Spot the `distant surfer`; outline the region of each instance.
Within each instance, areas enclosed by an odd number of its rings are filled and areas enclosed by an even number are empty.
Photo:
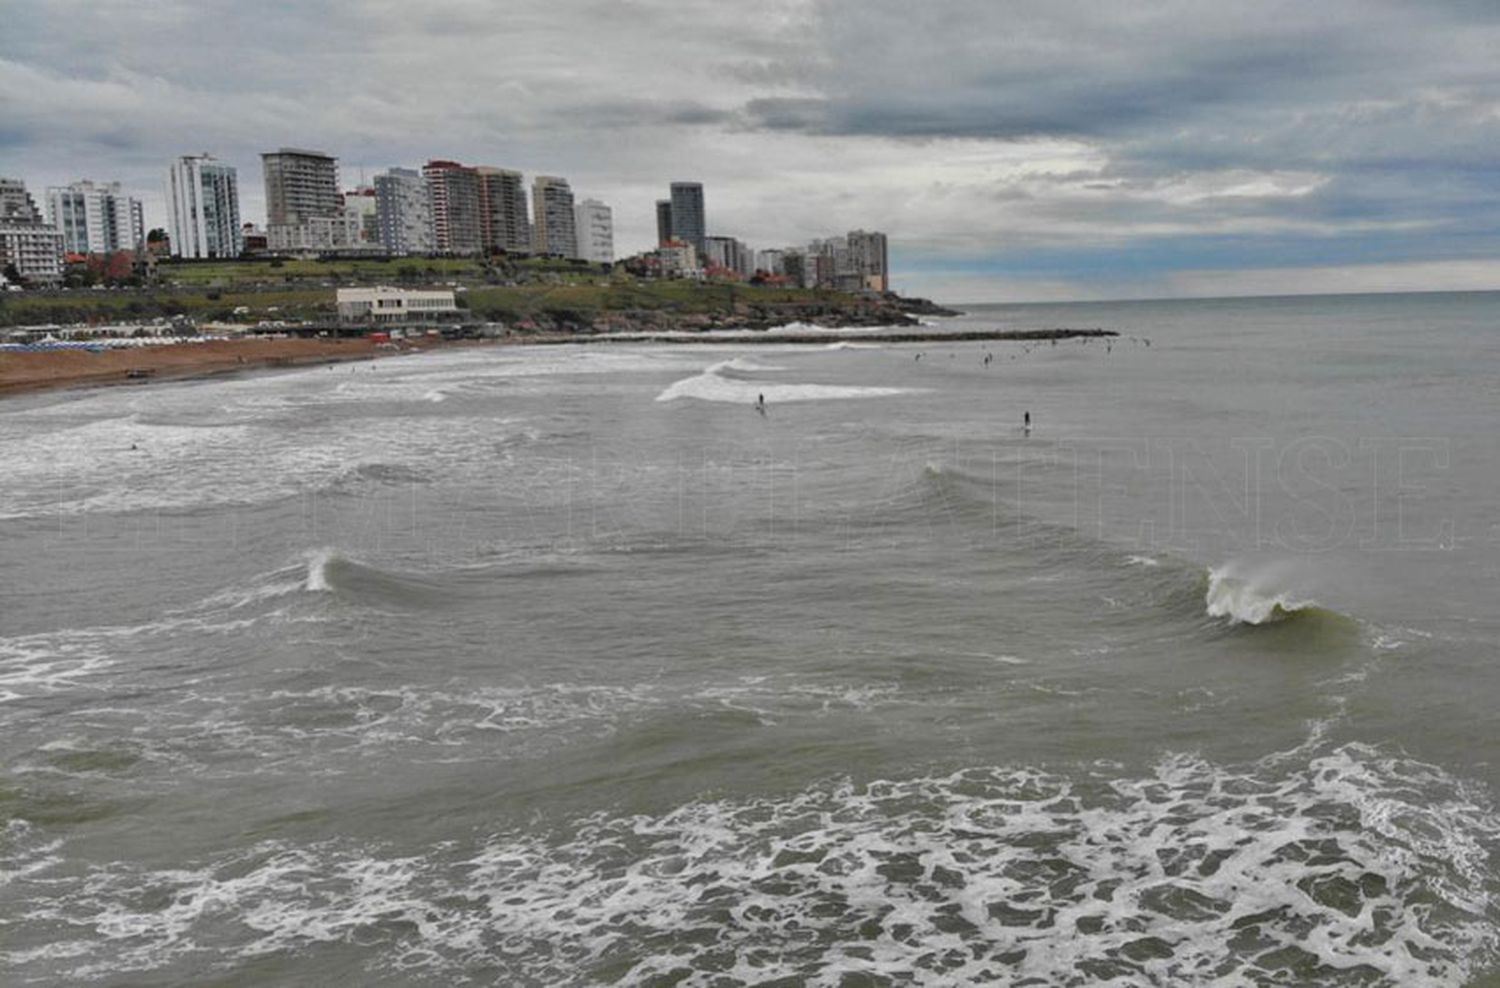
[[[766,413],[766,405],[764,395],[762,392],[758,397],[756,404],[756,409],[763,417]]]
[[[1025,433],[1029,434],[1031,430],[1031,416],[1029,410],[1024,412],[1023,419],[1023,428]]]
[[[918,352],[914,357],[914,361],[920,361],[922,357],[922,353]]]

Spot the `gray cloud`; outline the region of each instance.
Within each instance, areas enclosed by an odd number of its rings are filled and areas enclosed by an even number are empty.
[[[1038,253],[1057,252],[1059,269],[1096,270],[1114,256],[1191,268],[1195,242],[1211,246],[1226,266],[1250,264],[1327,249],[1328,263],[1500,255],[1500,198],[1489,176],[1500,131],[1500,7],[1488,2],[1407,3],[1384,0],[1218,4],[1204,0],[1106,4],[1081,0],[926,0],[766,0],[752,9],[704,0],[593,0],[565,5],[541,0],[373,0],[312,4],[278,0],[11,0],[0,35],[0,169],[40,186],[84,176],[126,180],[155,208],[164,164],[172,155],[206,149],[240,166],[246,216],[259,216],[258,152],[287,143],[323,147],[341,156],[346,176],[440,156],[569,175],[578,190],[613,202],[623,246],[640,247],[652,239],[652,202],[670,178],[697,177],[708,183],[711,220],[722,231],[774,244],[861,224],[887,227],[915,266],[1035,267]]]

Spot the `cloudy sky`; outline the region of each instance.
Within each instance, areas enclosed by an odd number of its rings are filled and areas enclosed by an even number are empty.
[[[632,252],[654,241],[653,202],[675,178],[705,182],[710,231],[773,247],[864,226],[889,232],[896,287],[958,302],[1500,287],[1500,4],[1490,0],[1327,0],[1291,2],[996,0],[350,0],[4,0],[0,14],[0,174],[22,177],[34,191],[73,179],[120,180],[146,201],[148,224],[163,224],[161,178],[172,155],[206,150],[239,167],[244,218],[264,221],[259,152],[290,144],[337,154],[346,186],[391,165],[418,166],[432,156],[565,175],[578,195],[602,198],[614,208],[617,248]]]

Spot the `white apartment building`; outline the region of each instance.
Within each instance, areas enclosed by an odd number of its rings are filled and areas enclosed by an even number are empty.
[[[174,256],[189,258],[231,258],[239,256],[243,246],[239,207],[236,168],[221,163],[206,154],[181,156],[169,167],[165,189],[169,218],[169,232]]]
[[[365,288],[337,288],[337,304],[339,320],[344,322],[397,323],[429,321],[458,314],[454,291],[448,290],[415,290],[386,286]]]
[[[21,277],[29,281],[51,284],[61,281],[63,273],[63,250],[61,233],[51,226],[40,224],[28,224],[0,220],[0,273],[9,265],[14,265]]]
[[[378,236],[379,242],[387,252],[398,255],[425,254],[434,252],[433,218],[426,180],[416,169],[392,168],[374,179]]]
[[[44,284],[53,284],[61,280],[63,272],[63,240],[61,232],[54,227],[43,223],[40,211],[20,180],[0,178],[0,272],[12,265],[23,280]]]
[[[575,229],[577,241],[577,257],[590,263],[611,264],[614,260],[612,211],[609,206],[595,199],[587,199],[575,205]]]
[[[50,223],[62,233],[65,253],[106,254],[144,249],[145,234],[141,201],[122,194],[120,183],[97,184],[90,181],[79,181],[67,186],[47,188],[46,199]]]

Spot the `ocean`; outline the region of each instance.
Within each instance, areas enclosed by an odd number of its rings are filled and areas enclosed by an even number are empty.
[[[861,331],[829,332],[827,346],[610,344],[446,350],[361,364],[16,397],[0,403],[0,968],[6,985],[1233,985],[1482,985],[1500,973],[1499,663],[1500,293],[973,307],[938,328],[1109,328],[1113,341],[880,344]]]

